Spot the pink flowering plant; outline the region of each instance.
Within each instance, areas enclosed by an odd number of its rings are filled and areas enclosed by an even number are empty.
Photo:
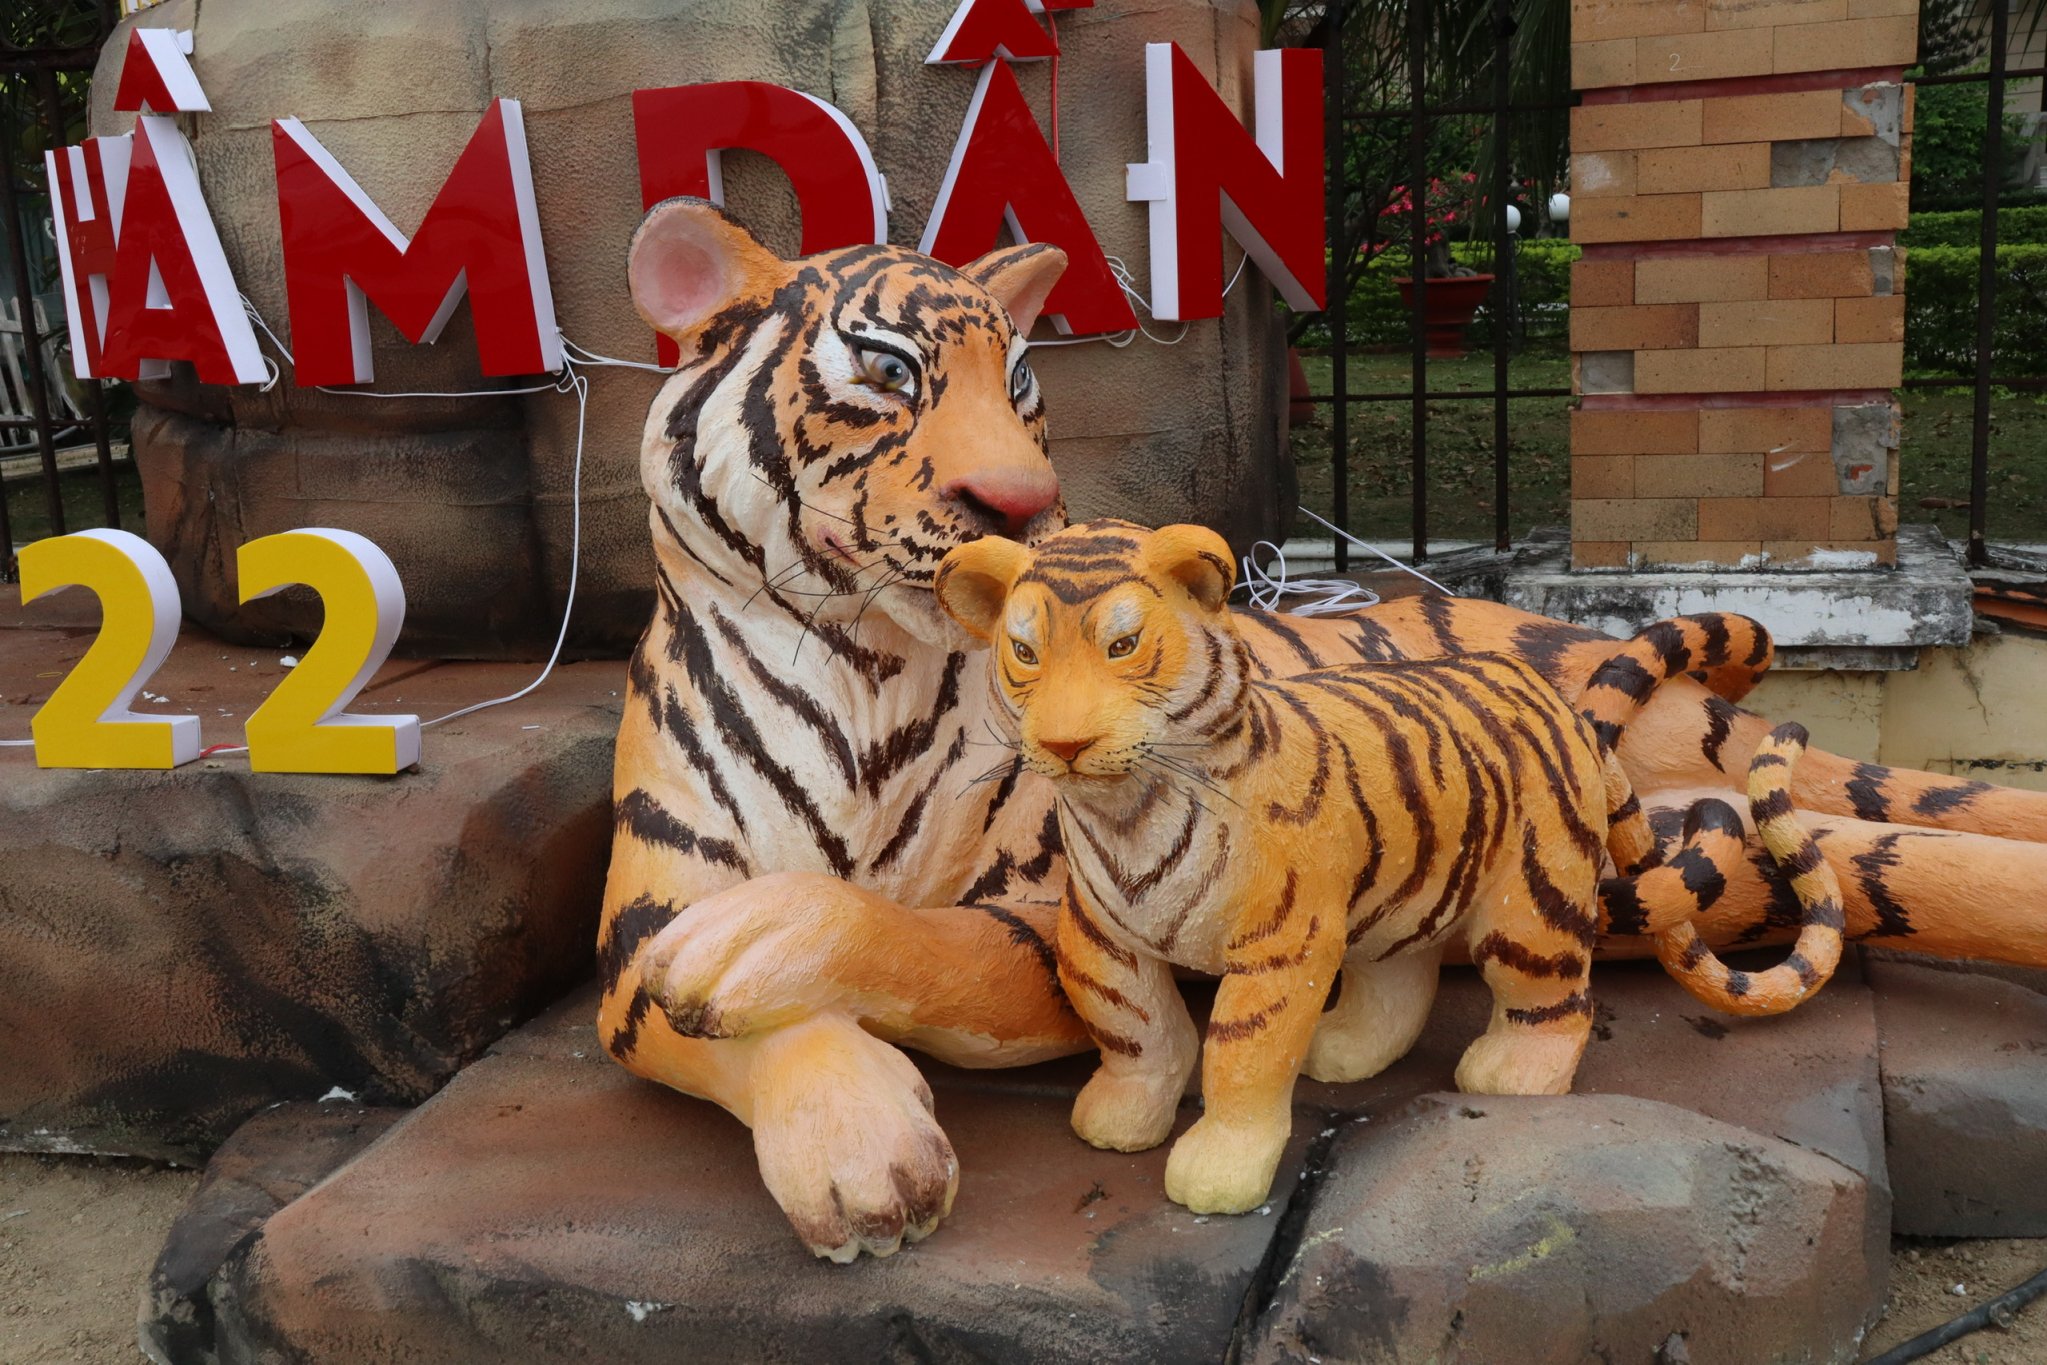
[[[1428,179],[1423,199],[1425,269],[1428,277],[1470,276],[1477,272],[1452,260],[1448,244],[1453,236],[1469,236],[1485,198],[1479,193],[1477,173],[1467,171],[1462,174]],[[1394,186],[1389,200],[1380,212],[1380,233],[1370,249],[1374,255],[1392,246],[1409,246],[1413,240],[1412,216],[1415,208],[1412,194],[1405,184]]]

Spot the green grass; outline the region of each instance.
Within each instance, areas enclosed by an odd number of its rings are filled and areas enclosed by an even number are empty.
[[[1900,390],[1904,411],[1900,520],[1935,524],[1953,540],[1966,538],[1973,400],[1969,388]],[[1432,539],[1491,541],[1494,528],[1493,413],[1490,401],[1432,401],[1427,408],[1429,534]],[[2000,391],[1991,404],[1988,533],[1993,542],[2047,543],[2047,394]],[[1353,532],[1370,539],[1405,541],[1411,536],[1411,406],[1405,402],[1351,404],[1349,443],[1350,526]],[[1534,526],[1569,524],[1569,399],[1517,399],[1509,403],[1509,507],[1511,532],[1518,539]],[[1293,430],[1290,441],[1305,506],[1329,516],[1334,485],[1327,404],[1320,404],[1314,425]],[[1352,354],[1347,366],[1351,392],[1405,392],[1412,372],[1406,354]],[[1490,391],[1492,357],[1473,355],[1461,360],[1431,362],[1427,374],[1433,391]],[[1513,358],[1508,383],[1513,388],[1568,387],[1570,362],[1560,354],[1529,353]],[[1314,392],[1329,392],[1329,361],[1308,355],[1302,360]],[[1295,535],[1324,538],[1328,534],[1305,517],[1297,519]]]

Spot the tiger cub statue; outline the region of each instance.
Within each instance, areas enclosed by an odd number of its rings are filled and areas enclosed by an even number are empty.
[[[1500,654],[1334,667],[1281,679],[1261,679],[1225,605],[1236,575],[1226,543],[1207,528],[1096,521],[1069,527],[1029,547],[991,536],[951,550],[934,583],[942,607],[995,652],[990,686],[1025,766],[1052,779],[1070,869],[1055,942],[1059,978],[1103,1057],[1071,1115],[1077,1135],[1098,1147],[1139,1151],[1165,1141],[1200,1045],[1173,976],[1174,966],[1220,975],[1203,1056],[1204,1114],[1171,1149],[1165,1191],[1195,1212],[1244,1212],[1264,1202],[1289,1133],[1291,1096],[1299,1072],[1332,1082],[1372,1076],[1407,1052],[1425,1024],[1445,950],[1458,945],[1480,969],[1495,1002],[1489,1027],[1463,1054],[1455,1080],[1468,1093],[1550,1094],[1567,1092],[1590,1033],[1589,962],[1598,927],[1603,850],[1623,873],[1642,873],[1658,856],[1638,802],[1600,734],[1525,662]],[[1750,977],[1727,973],[1675,911],[1651,910],[1652,927],[1683,942],[1665,965],[1722,994],[1799,998],[1825,980],[1839,956],[1838,887],[1813,887],[1812,901],[1835,892],[1831,926],[1801,937],[1797,962]],[[1715,832],[1739,856],[1740,825],[1723,806],[1663,873],[1682,886],[1714,874],[1710,860],[1677,870]],[[1756,775],[1785,767],[1798,735],[1766,743]],[[1638,707],[1660,678],[1622,689]],[[1323,1010],[1340,969],[1341,996]]]

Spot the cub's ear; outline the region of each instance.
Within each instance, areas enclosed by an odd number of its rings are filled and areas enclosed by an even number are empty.
[[[991,535],[953,548],[939,565],[934,582],[934,592],[941,607],[975,637],[985,642],[991,641],[1011,587],[1029,559],[1030,553],[1022,544]]]
[[[635,232],[629,250],[628,270],[630,293],[638,313],[651,327],[673,338],[683,338],[738,298],[770,294],[778,277],[786,273],[786,263],[765,247],[752,233],[707,200],[677,196],[653,206]]]
[[[1177,582],[1204,608],[1213,612],[1222,609],[1235,582],[1236,571],[1227,542],[1215,532],[1200,525],[1180,524],[1161,528],[1150,536],[1143,554],[1150,571]]]
[[[1042,310],[1046,300],[1067,266],[1068,258],[1062,249],[1043,243],[1028,243],[996,250],[966,265],[961,272],[994,295],[1010,315],[1019,335],[1027,336]]]

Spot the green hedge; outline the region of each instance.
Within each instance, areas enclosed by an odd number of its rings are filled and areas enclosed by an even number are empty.
[[[1562,239],[1539,239],[1521,242],[1515,252],[1514,271],[1525,336],[1531,339],[1564,338],[1567,332],[1570,266],[1581,254],[1577,245]],[[1387,251],[1353,281],[1348,300],[1349,338],[1353,347],[1398,349],[1409,344],[1411,323],[1395,279],[1409,274],[1405,254]],[[1461,243],[1452,245],[1452,258],[1481,272],[1492,270],[1492,253],[1488,245]],[[1492,342],[1491,308],[1482,305],[1468,335],[1474,348],[1488,348]],[[1300,340],[1305,346],[1327,345],[1326,326],[1312,326]]]
[[[1899,235],[1901,244],[1914,248],[1937,247],[1956,247],[1975,248],[1980,241],[1981,210],[1913,214],[1907,231]],[[1998,214],[1999,245],[2047,245],[2047,205],[2004,207]]]
[[[1914,372],[1972,374],[1976,334],[1976,306],[1980,252],[1972,246],[1913,247],[1906,252],[1906,367]],[[2042,337],[2047,334],[2047,244],[2000,246],[1997,253],[1998,294],[1993,349],[2000,374],[2029,375],[2042,373]]]

